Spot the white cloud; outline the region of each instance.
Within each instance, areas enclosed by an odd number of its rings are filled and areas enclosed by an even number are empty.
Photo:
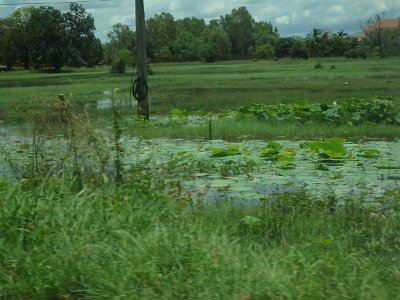
[[[286,25],[290,23],[290,17],[286,15],[284,15],[282,16],[276,17],[275,19],[275,23],[278,25]]]

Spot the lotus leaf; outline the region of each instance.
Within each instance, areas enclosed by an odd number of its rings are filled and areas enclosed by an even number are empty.
[[[229,145],[226,147],[208,147],[207,150],[211,151],[213,156],[220,157],[235,155],[240,154],[240,146],[236,145]]]
[[[380,151],[378,149],[370,148],[366,148],[364,149],[360,149],[358,155],[358,156],[368,158],[375,158],[380,156]]]

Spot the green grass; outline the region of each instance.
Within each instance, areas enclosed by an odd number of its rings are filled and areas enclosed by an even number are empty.
[[[391,206],[380,212],[361,208],[356,200],[349,200],[346,205],[336,209],[325,202],[311,202],[303,193],[278,196],[274,202],[260,207],[247,207],[224,205],[206,208],[190,205],[187,199],[163,195],[153,184],[163,179],[143,174],[132,176],[118,189],[109,184],[101,188],[85,187],[79,194],[73,191],[69,176],[62,178],[51,176],[35,187],[26,182],[1,181],[0,229],[3,234],[0,241],[0,298],[5,299],[344,299],[396,299],[400,291],[400,261],[397,253],[400,246],[398,238],[400,215],[397,207]]]
[[[214,64],[194,63],[178,63],[158,64],[152,65],[155,75],[149,78],[150,94],[150,108],[152,114],[165,114],[172,108],[177,107],[181,109],[215,111],[227,108],[235,109],[243,105],[254,103],[286,103],[298,100],[305,100],[330,103],[336,98],[381,96],[398,98],[400,93],[400,60],[396,58],[385,59],[350,60],[342,59],[321,59],[324,69],[314,69],[315,59],[303,60],[257,61],[243,61],[219,62]],[[93,102],[103,99],[103,91],[119,88],[123,91],[121,98],[128,100],[131,80],[131,74],[116,76],[109,74],[107,66],[102,68],[70,70],[60,74],[44,74],[26,71],[18,71],[0,75],[0,106],[3,110],[2,119],[8,118],[4,110],[9,114],[22,114],[18,109],[32,99],[57,99],[57,94],[64,93],[70,101],[75,104]],[[390,83],[385,82],[387,74],[392,79]],[[330,69],[330,65],[335,65],[335,69]]]
[[[318,138],[341,137],[349,140],[376,139],[374,138],[394,140],[398,139],[400,135],[400,129],[398,126],[384,125],[362,125],[358,126],[323,124],[314,122],[305,124],[301,124],[293,122],[270,122],[249,118],[244,121],[236,120],[217,120],[212,122],[212,138],[232,141],[239,140],[244,140],[261,139],[265,140],[276,139],[283,139],[300,140]],[[209,124],[206,122],[202,124],[176,124],[172,123],[165,125],[158,125],[152,124],[142,127],[139,125],[128,125],[125,129],[125,133],[132,132],[139,137],[145,139],[157,138],[208,139],[209,135]]]

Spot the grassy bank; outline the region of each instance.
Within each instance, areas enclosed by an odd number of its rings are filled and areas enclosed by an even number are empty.
[[[280,195],[267,205],[259,207],[221,205],[205,208],[200,205],[192,205],[190,199],[171,197],[161,193],[157,186],[163,179],[151,174],[131,172],[131,176],[118,188],[109,184],[101,188],[86,187],[77,194],[71,184],[71,178],[52,176],[34,186],[29,186],[29,182],[1,181],[0,229],[3,233],[0,245],[0,299],[271,299],[396,299],[400,289],[398,284],[400,263],[397,253],[400,246],[398,237],[400,216],[398,206],[393,204],[380,211],[360,207],[357,200],[348,200],[344,206],[336,207],[328,201],[312,202],[302,193]]]

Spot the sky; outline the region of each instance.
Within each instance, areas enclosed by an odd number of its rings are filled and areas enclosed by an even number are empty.
[[[362,27],[368,19],[373,18],[378,14],[384,13],[384,18],[400,18],[400,0],[279,0],[186,0],[144,0],[146,19],[165,11],[172,14],[177,19],[192,17],[202,18],[207,21],[214,19],[231,12],[232,9],[242,6],[246,6],[251,15],[258,21],[267,21],[277,28],[280,36],[306,36],[313,28],[330,29],[335,33],[343,30],[349,34],[362,31]],[[96,34],[103,42],[107,41],[107,33],[112,30],[112,25],[119,23],[125,24],[134,29],[135,19],[135,0],[117,0],[103,1],[93,0],[99,2],[81,3],[95,18]],[[34,2],[52,6],[62,11],[68,11],[68,4],[56,4],[66,0],[0,0],[0,18],[7,17],[14,9],[24,5],[1,5],[8,4],[25,3]]]

